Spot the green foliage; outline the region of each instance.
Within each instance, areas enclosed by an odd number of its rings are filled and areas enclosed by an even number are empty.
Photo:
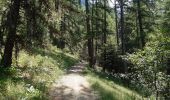
[[[0,69],[1,73],[0,80],[0,99],[3,100],[9,99],[16,100],[26,99],[29,100],[44,100],[48,99],[48,91],[51,87],[51,84],[59,77],[65,73],[64,69],[68,68],[77,62],[77,58],[72,55],[68,54],[64,54],[63,52],[59,50],[55,47],[50,47],[51,49],[46,50],[40,49],[36,49],[38,48],[33,49],[33,54],[30,55],[28,52],[24,51],[25,50],[20,51],[18,58],[18,67],[12,67],[8,69]]]
[[[169,19],[170,14],[170,10],[169,5],[170,7],[170,1],[169,0],[165,0],[164,5],[164,9],[165,9],[163,18],[162,19],[162,23],[163,21],[162,25],[161,29],[162,28],[161,30],[163,31],[163,34],[164,32],[166,36],[170,37],[170,35],[168,34],[170,31],[168,27],[170,27],[170,21],[169,23],[170,17]]]
[[[130,75],[132,83],[136,84],[139,88],[143,91],[144,95],[148,96],[151,94],[159,95],[159,97],[166,97],[164,94],[165,90],[167,93],[166,88],[168,88],[168,81],[169,83],[168,77],[170,77],[166,75],[166,70],[168,66],[167,65],[167,58],[169,54],[168,50],[164,49],[165,45],[161,43],[161,42],[157,40],[158,41],[148,43],[146,47],[142,50],[139,50],[139,51],[132,54],[129,54],[127,58],[127,59],[134,65],[130,67],[131,71]]]
[[[115,73],[119,73],[124,72],[123,63],[123,62],[121,57],[119,57],[118,52],[115,51],[115,46],[111,44],[106,44],[101,50],[99,58],[100,58],[99,61],[99,63],[101,67],[105,67],[106,68],[108,72]]]
[[[92,88],[99,93],[100,100],[137,100],[135,99],[140,100],[140,99],[142,100],[142,96],[141,96],[135,92],[129,89],[124,87],[125,86],[119,85],[122,83],[118,83],[118,79],[116,82],[116,80],[112,80],[108,75],[103,75],[100,71],[98,74],[91,71],[87,70],[88,74],[87,73],[87,78],[91,84]]]
[[[8,76],[12,75],[15,75],[17,70],[16,69],[15,67],[5,68],[0,67],[0,70],[1,74],[0,75],[3,76],[8,75],[6,76],[10,75]]]
[[[170,56],[170,20],[170,0],[140,0],[141,5],[138,7],[136,0],[123,0],[123,13],[124,21],[122,22],[125,26],[121,26],[121,17],[120,13],[121,7],[119,0],[116,0],[117,13],[115,12],[113,8],[109,6],[109,0],[104,1],[100,0],[89,0],[89,13],[85,15],[85,8],[83,3],[80,7],[78,1],[70,0],[20,0],[22,2],[20,9],[16,32],[16,38],[10,40],[13,40],[14,46],[11,50],[15,50],[15,59],[13,56],[13,67],[6,69],[0,67],[0,99],[44,99],[47,95],[47,91],[50,85],[54,80],[57,77],[63,74],[63,71],[73,65],[77,62],[77,57],[73,56],[67,53],[77,54],[82,53],[84,58],[88,58],[87,50],[87,40],[90,38],[93,45],[91,51],[94,50],[94,60],[99,58],[99,64],[109,72],[119,73],[113,75],[111,80],[108,81],[106,78],[101,78],[94,75],[90,75],[93,88],[99,91],[103,100],[126,99],[139,99],[132,90],[129,94],[127,89],[122,88],[113,82],[113,78],[118,79],[129,85],[129,82],[134,85],[130,87],[135,89],[144,96],[148,96],[152,95],[162,97],[169,98],[169,85],[170,79],[168,75],[169,64],[167,64]],[[12,31],[6,28],[10,26],[8,22],[10,9],[14,0],[0,0],[0,59],[2,59],[4,45],[8,35],[7,32]],[[124,51],[131,54],[128,54],[124,61],[119,53],[120,49],[126,49]],[[122,77],[120,73],[124,71],[125,63],[129,68],[129,72]],[[140,46],[142,37],[146,43],[146,47],[139,50],[137,50]],[[89,29],[86,31],[87,24],[85,19],[89,16]],[[61,51],[55,47],[51,46],[52,43],[62,49],[64,50]],[[141,23],[139,21],[139,9],[141,12]],[[125,48],[120,48],[124,41]],[[116,38],[119,43],[116,45]],[[130,62],[130,66],[126,63],[126,62]],[[115,13],[117,14],[117,19],[115,17]],[[115,25],[118,20],[117,27]],[[107,39],[106,43],[103,42]],[[20,51],[19,56],[17,53]],[[140,29],[140,23],[142,28]]]

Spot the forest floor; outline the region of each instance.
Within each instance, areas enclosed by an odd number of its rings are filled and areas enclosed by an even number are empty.
[[[25,51],[20,51],[18,59],[18,67],[13,67],[7,70],[0,69],[0,100],[57,100],[143,100],[140,95],[136,92],[127,87],[118,77],[111,76],[106,73],[102,72],[101,68],[96,66],[96,69],[89,68],[87,62],[81,62],[77,63],[79,60],[77,56],[67,53],[63,52],[55,47],[50,47],[50,49],[44,50],[35,48],[32,55]]]
[[[79,62],[79,63],[73,66],[68,69],[66,74],[59,79],[57,79],[55,83],[53,85],[50,91],[50,100],[95,100],[99,99],[98,92],[94,91],[91,87],[90,84],[86,78],[83,74],[86,64],[85,62]]]

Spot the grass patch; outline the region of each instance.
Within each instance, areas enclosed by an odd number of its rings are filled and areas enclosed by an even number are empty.
[[[72,55],[64,53],[58,49],[54,47],[49,48],[51,49],[38,49],[36,48],[32,49],[32,53],[25,51],[24,50],[20,51],[18,59],[18,66],[16,67],[12,67],[8,69],[0,69],[0,100],[44,100],[48,99],[48,90],[49,90],[52,83],[58,78],[65,73],[65,69],[66,69],[73,65],[78,61],[76,57]],[[13,60],[13,66],[17,66],[14,63],[17,61]]]
[[[94,71],[87,70],[87,72],[86,76],[90,83],[93,89],[99,92],[100,100],[142,100],[146,98],[141,98],[143,97],[138,94],[138,93],[123,86],[120,81],[117,82],[116,80],[112,80],[109,76],[103,75],[101,72],[101,76],[99,73],[95,73]]]

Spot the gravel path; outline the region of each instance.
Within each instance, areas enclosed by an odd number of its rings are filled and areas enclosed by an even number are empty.
[[[83,75],[83,70],[86,64],[81,62],[77,64],[76,65],[71,67],[67,72],[67,74],[62,77],[53,84],[53,87],[50,92],[50,100],[98,100],[98,97],[97,92],[93,91],[90,87],[90,84],[89,83]]]

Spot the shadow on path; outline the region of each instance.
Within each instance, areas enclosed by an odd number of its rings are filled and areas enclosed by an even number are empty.
[[[90,85],[86,79],[83,75],[83,71],[85,67],[86,63],[85,62],[81,62],[79,63],[67,70],[67,74],[64,76],[60,78],[62,79],[57,80],[53,85],[51,90],[50,91],[50,100],[98,100],[98,93],[94,91],[90,88]]]

